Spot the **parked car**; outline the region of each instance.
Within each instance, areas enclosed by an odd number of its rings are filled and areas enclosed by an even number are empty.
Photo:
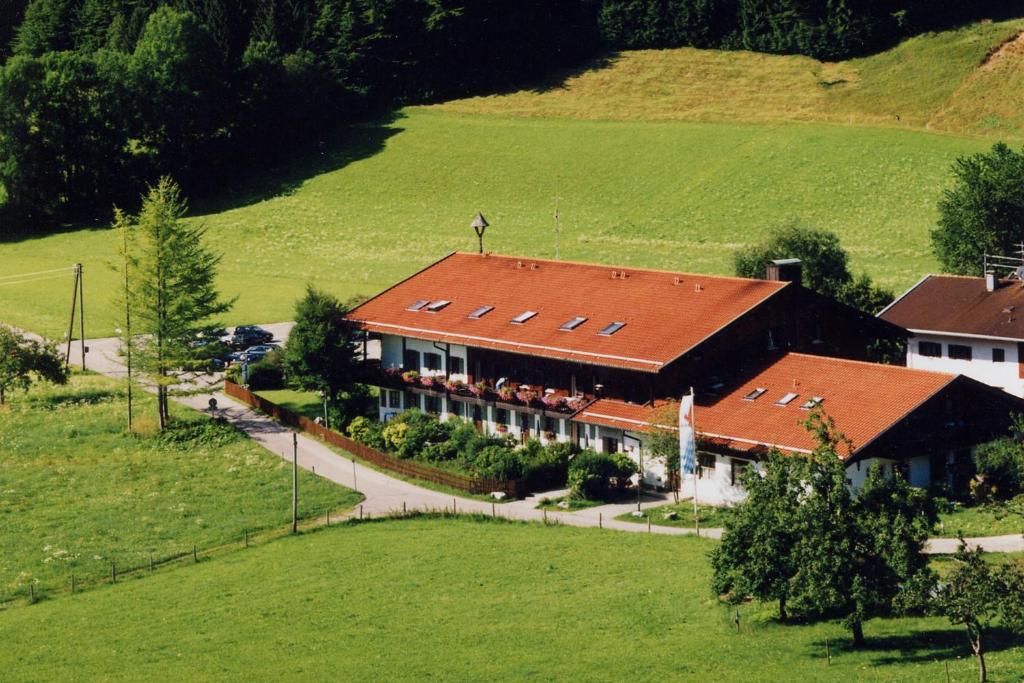
[[[270,332],[257,326],[248,325],[235,327],[233,334],[228,339],[228,346],[233,349],[238,350],[242,350],[258,344],[265,344],[271,342],[275,336]]]
[[[270,352],[282,348],[276,344],[261,344],[252,346],[247,349],[233,352],[226,356],[226,360],[230,363],[255,363],[267,356]]]

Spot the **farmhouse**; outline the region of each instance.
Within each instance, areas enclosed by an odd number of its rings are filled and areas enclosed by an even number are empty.
[[[800,424],[819,402],[853,441],[847,458],[855,474],[874,459],[905,470],[918,485],[943,476],[956,482],[971,445],[1006,432],[1013,398],[961,377],[862,362],[872,341],[904,337],[904,329],[819,296],[801,286],[799,261],[772,263],[765,281],[458,252],[445,257],[354,309],[348,316],[368,334],[381,336],[381,359],[367,362],[368,381],[380,387],[380,420],[410,408],[470,420],[483,432],[509,434],[518,440],[573,441],[596,450],[626,452],[642,463],[646,484],[668,486],[664,465],[646,456],[645,439],[662,406],[693,388],[697,396],[696,425],[700,440],[699,494],[710,502],[727,502],[743,494],[735,485],[740,471],[773,446],[789,452],[809,451],[814,445]]]
[[[879,314],[882,319],[906,328],[912,335],[907,347],[907,367],[963,374],[1004,390],[1018,397],[1024,397],[1024,283],[1019,279],[1000,279],[991,273],[983,277],[968,277],[944,275],[927,275]]]

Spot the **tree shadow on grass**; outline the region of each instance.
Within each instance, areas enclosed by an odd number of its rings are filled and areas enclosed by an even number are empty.
[[[240,208],[276,197],[292,195],[308,180],[318,175],[338,170],[354,162],[371,157],[384,149],[387,140],[404,129],[393,124],[405,116],[401,112],[393,111],[364,123],[341,126],[325,134],[321,140],[303,148],[290,157],[286,149],[282,154],[282,160],[276,163],[259,163],[246,170],[240,170],[234,178],[213,189],[205,196],[189,197],[189,216],[200,216]],[[31,229],[0,231],[0,244],[26,242],[59,234],[108,230],[113,220],[113,206],[95,219],[38,230]],[[138,193],[140,197],[146,189],[140,186]],[[138,207],[121,207],[134,212]]]
[[[962,627],[950,626],[911,633],[895,634],[872,637],[866,628],[867,644],[862,648],[854,648],[850,637],[829,644],[835,653],[873,653],[872,664],[878,666],[912,663],[926,663],[940,660],[973,656]],[[987,629],[983,641],[986,652],[997,652],[1021,645],[1020,637],[1008,630],[1000,627]],[[815,654],[820,654],[822,646],[816,643],[810,650]]]
[[[389,139],[404,129],[393,124],[406,116],[399,111],[392,111],[367,122],[343,126],[334,130],[296,156],[285,159],[277,163],[266,164],[240,175],[238,179],[226,185],[210,196],[198,198],[190,202],[190,215],[212,214],[243,207],[276,197],[292,195],[308,180],[322,174],[339,170],[354,162],[371,157],[382,151]]]

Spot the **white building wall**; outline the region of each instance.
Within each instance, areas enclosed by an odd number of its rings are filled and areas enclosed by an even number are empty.
[[[908,341],[907,356],[907,366],[911,368],[965,375],[979,381],[1004,390],[1019,397],[1024,397],[1024,379],[1020,379],[1018,347],[1016,342],[943,335],[916,334]],[[972,349],[972,360],[953,359],[949,357],[949,344],[968,346]],[[941,345],[941,356],[935,357],[920,355],[920,342],[931,342]],[[1002,349],[1005,359],[1000,363],[993,360],[993,349]]]
[[[405,338],[405,349],[419,352],[419,367],[413,368],[404,368],[404,370],[414,370],[422,375],[433,375],[444,376],[450,370],[446,365],[446,344],[439,344],[436,348],[433,342],[409,338]],[[403,351],[402,337],[397,335],[382,335],[381,354],[382,365],[383,369],[403,367],[404,356]],[[466,346],[451,344],[450,349],[451,358],[461,358],[463,372],[450,374],[451,379],[466,382],[468,369],[467,350]],[[425,353],[437,353],[441,358],[441,369],[437,371],[428,370],[423,362]]]

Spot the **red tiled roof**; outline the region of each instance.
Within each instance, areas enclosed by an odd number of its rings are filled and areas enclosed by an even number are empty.
[[[1001,281],[995,291],[987,293],[984,278],[940,275],[928,275],[878,315],[883,319],[914,331],[927,331],[1024,340],[1024,287],[1020,281]]]
[[[704,439],[743,450],[761,450],[769,446],[792,452],[810,452],[816,445],[802,424],[810,412],[800,407],[812,397],[821,397],[823,411],[834,420],[838,430],[851,440],[853,453],[870,443],[955,379],[954,375],[917,370],[901,367],[794,353],[787,353],[720,397],[697,396],[695,419],[697,432]],[[656,407],[603,399],[592,404],[572,418],[578,421],[626,429],[645,430],[643,424],[658,416]],[[798,395],[786,406],[775,405],[788,392]],[[745,400],[744,396],[759,388],[767,390],[755,400]]]
[[[783,289],[789,283],[500,256],[458,253],[450,255],[387,290],[352,311],[348,316],[370,331],[562,359],[654,372]],[[452,302],[437,312],[407,310],[418,300]],[[599,336],[598,331],[613,322],[625,322],[625,326],[610,336]],[[570,332],[559,330],[560,326],[579,315],[588,319]],[[509,322],[525,311],[536,311],[536,316],[520,325]],[[494,306],[493,310],[475,321],[468,314],[482,306]]]

